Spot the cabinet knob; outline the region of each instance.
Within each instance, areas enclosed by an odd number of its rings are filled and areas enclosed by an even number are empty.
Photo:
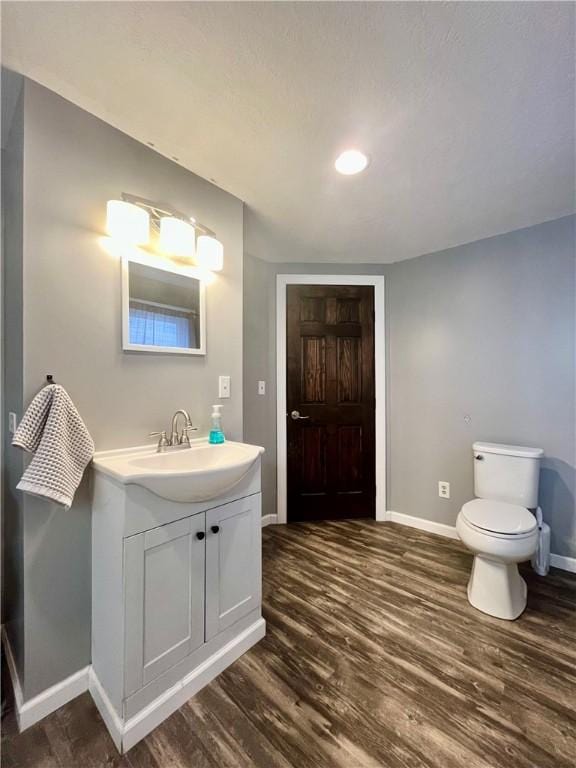
[[[211,529],[212,533],[216,534],[219,532],[220,528],[218,525],[214,525],[210,527],[212,528]]]
[[[205,533],[203,532],[197,532],[196,534],[196,538],[199,540],[203,540],[205,537]]]

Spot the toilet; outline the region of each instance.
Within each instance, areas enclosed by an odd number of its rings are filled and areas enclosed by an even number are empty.
[[[456,528],[461,540],[475,554],[468,586],[468,599],[471,605],[485,613],[501,619],[514,620],[525,610],[527,599],[527,587],[518,570],[518,563],[529,560],[536,551],[538,539],[537,521],[532,511],[537,508],[540,461],[543,454],[543,449],[478,442],[473,444],[475,499],[464,504],[457,518]]]

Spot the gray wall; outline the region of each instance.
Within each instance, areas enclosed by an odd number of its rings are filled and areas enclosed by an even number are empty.
[[[147,443],[149,431],[168,428],[171,415],[179,407],[188,408],[201,436],[208,432],[211,404],[217,400],[217,375],[228,374],[232,380],[232,398],[224,402],[224,426],[229,438],[242,439],[242,293],[243,203],[32,81],[24,81],[24,115],[23,400],[26,405],[51,373],[68,390],[95,440],[97,450]],[[192,214],[217,233],[225,248],[225,269],[207,289],[207,357],[128,353],[121,351],[120,261],[103,248],[106,201],[124,192],[166,202]],[[27,699],[90,662],[90,518],[88,485],[84,484],[71,511],[16,493],[23,530],[24,608],[24,694]]]
[[[414,260],[396,263],[390,273],[389,321],[390,325],[391,486],[390,509],[453,525],[461,504],[472,496],[473,474],[470,445],[475,440],[532,445],[544,448],[540,500],[545,517],[552,527],[552,552],[576,557],[575,474],[575,391],[574,216]],[[451,481],[451,500],[437,498],[437,480]]]
[[[275,512],[275,275],[282,273],[377,273],[386,275],[388,435],[388,509],[452,525],[462,504],[473,496],[472,442],[478,439],[541,446],[546,453],[541,474],[541,504],[552,529],[552,550],[560,555],[576,556],[575,459],[575,218],[569,217],[450,250],[380,267],[357,265],[270,264],[245,256],[245,436],[267,448],[264,507],[265,515]],[[441,500],[436,492],[439,479],[451,482],[451,500]],[[268,381],[267,397],[254,395],[259,377]]]
[[[2,294],[3,328],[2,341],[2,434],[4,442],[2,456],[2,621],[9,638],[18,672],[22,674],[24,663],[24,644],[23,623],[24,605],[23,582],[23,549],[22,522],[18,501],[13,490],[23,470],[23,454],[10,449],[7,444],[8,434],[5,428],[9,411],[21,412],[23,392],[22,339],[23,328],[22,309],[23,194],[23,141],[24,140],[22,78],[6,77],[2,74],[3,95],[7,89],[15,98],[2,104]]]

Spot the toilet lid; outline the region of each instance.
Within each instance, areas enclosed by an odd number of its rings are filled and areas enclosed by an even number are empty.
[[[535,529],[537,525],[535,517],[529,510],[522,506],[494,500],[476,499],[465,504],[462,508],[463,517],[471,524],[479,528],[496,533],[512,535],[528,533]]]

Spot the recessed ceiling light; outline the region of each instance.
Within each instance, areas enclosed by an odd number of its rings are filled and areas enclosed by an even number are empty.
[[[335,162],[335,167],[338,172],[345,175],[352,175],[363,171],[367,166],[369,161],[367,156],[358,150],[352,149],[342,152]]]

